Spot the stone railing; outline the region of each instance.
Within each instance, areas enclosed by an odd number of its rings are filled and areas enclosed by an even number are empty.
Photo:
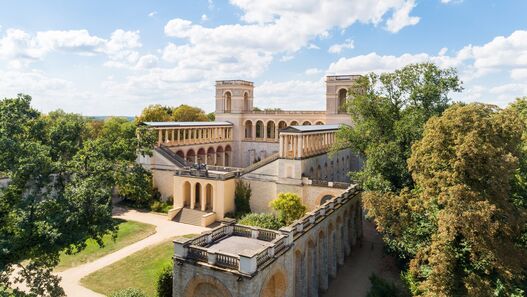
[[[350,183],[342,182],[336,182],[320,180],[314,180],[308,179],[308,184],[315,186],[319,186],[335,188],[346,189],[350,186]]]
[[[257,114],[269,114],[273,115],[274,114],[278,115],[291,114],[297,114],[301,115],[312,114],[318,114],[316,115],[326,114],[326,111],[319,111],[321,110],[315,111],[297,111],[279,110],[261,110],[257,111],[251,111],[246,113]]]
[[[222,225],[211,230],[204,232],[199,236],[192,239],[182,238],[178,238],[174,241],[175,259],[181,261],[189,260],[198,263],[205,263],[218,267],[236,271],[241,274],[249,275],[254,273],[266,263],[290,245],[290,238],[292,241],[292,236],[289,237],[281,231],[277,231],[247,226],[234,224],[234,221],[225,221]],[[237,255],[225,252],[216,251],[210,246],[229,236],[237,236],[251,238],[269,242],[268,246],[257,251],[244,251]]]
[[[275,153],[257,162],[250,165],[242,170],[242,174],[245,174],[251,172],[268,164],[278,159],[279,158],[279,154],[277,153]]]
[[[235,177],[239,176],[241,174],[241,170],[237,171],[223,172],[225,171],[219,172],[214,172],[202,170],[192,169],[185,169],[181,170],[175,170],[175,175],[178,176],[185,176],[192,177],[205,178],[221,180],[226,180]]]

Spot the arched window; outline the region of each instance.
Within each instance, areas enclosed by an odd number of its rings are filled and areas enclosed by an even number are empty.
[[[252,137],[252,122],[249,120],[245,122],[245,138],[247,139],[251,139]]]
[[[267,138],[272,139],[276,138],[275,137],[275,125],[274,121],[270,121],[268,122],[267,123],[267,129],[266,134],[267,132]]]
[[[248,94],[246,91],[244,94],[244,111],[249,111],[250,109]]]
[[[231,100],[232,95],[228,90],[224,95],[224,103],[225,101],[224,110],[226,112],[231,112],[231,108],[232,100]]]
[[[338,104],[339,112],[345,112],[346,110],[346,105],[345,107],[347,95],[347,90],[345,89],[340,89],[338,92]]]
[[[295,126],[299,125],[297,121],[292,121],[290,124],[290,126]]]
[[[308,121],[304,121],[302,125],[311,125],[311,122]]]
[[[317,121],[315,125],[324,125],[324,122],[321,121]]]
[[[257,121],[256,124],[256,138],[264,138],[264,126],[262,121]]]

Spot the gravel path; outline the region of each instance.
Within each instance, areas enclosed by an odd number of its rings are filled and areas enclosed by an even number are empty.
[[[364,237],[363,235],[362,246],[358,246],[352,249],[351,254],[346,260],[343,266],[339,268],[336,279],[333,279],[330,283],[328,291],[324,295],[324,297],[363,297],[367,295],[371,285],[368,277],[373,273],[382,278],[398,283],[400,282],[399,271],[393,258],[384,254],[383,249],[383,242],[380,236],[375,229],[374,225],[364,219],[363,225]]]
[[[134,243],[119,250],[96,260],[64,271],[58,274],[62,277],[61,286],[69,297],[98,297],[105,296],[94,292],[80,285],[80,279],[100,269],[124,258],[140,250],[181,235],[190,234],[198,234],[208,229],[201,227],[173,222],[168,220],[165,215],[141,212],[134,210],[130,210],[114,206],[114,217],[134,221],[155,225],[156,227],[156,233],[144,239]]]

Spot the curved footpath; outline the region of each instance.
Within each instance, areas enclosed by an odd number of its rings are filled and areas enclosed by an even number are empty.
[[[206,228],[169,221],[164,215],[140,212],[135,210],[131,210],[114,206],[114,217],[127,220],[136,221],[149,224],[156,226],[156,233],[146,238],[96,260],[92,262],[68,269],[57,274],[62,278],[61,285],[65,291],[67,296],[74,297],[102,297],[103,295],[92,291],[84,287],[80,284],[80,280],[84,277],[92,273],[116,262],[142,249],[171,239],[178,236],[189,234],[198,234],[208,229]]]

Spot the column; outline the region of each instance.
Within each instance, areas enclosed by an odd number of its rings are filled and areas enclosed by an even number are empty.
[[[195,184],[193,183],[191,183],[190,194],[190,208],[193,209],[195,208]]]
[[[283,145],[284,144],[283,137],[285,136],[281,135],[280,137],[279,144],[279,155],[280,157],[284,157],[284,152]]]
[[[279,137],[279,131],[278,124],[275,124],[275,136],[274,134],[275,138],[275,141],[278,141]]]
[[[298,135],[297,138],[297,147],[298,157],[301,158],[303,157],[302,146],[302,141],[303,141],[302,137],[303,137],[302,135]]]
[[[263,129],[264,127],[263,131],[264,129],[263,137],[264,141],[267,141],[267,124],[265,123],[264,122]]]
[[[200,197],[201,211],[205,211],[206,207],[206,196],[204,192],[206,191],[206,185],[204,184],[201,185],[200,193]]]
[[[161,144],[162,142],[162,131],[161,129],[157,130],[159,131],[158,134],[158,144]]]

